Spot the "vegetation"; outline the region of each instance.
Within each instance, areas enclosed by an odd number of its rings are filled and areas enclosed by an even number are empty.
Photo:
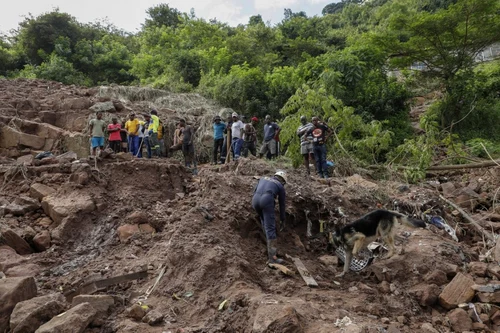
[[[56,10],[36,17],[28,16],[11,35],[0,39],[0,75],[7,77],[33,77],[89,86],[115,83],[123,85],[146,85],[177,92],[198,92],[246,115],[263,117],[268,113],[283,125],[282,139],[294,163],[298,166],[301,157],[296,153],[299,142],[295,134],[300,115],[319,116],[337,131],[335,139],[330,141],[332,158],[348,157],[362,164],[388,162],[406,166],[409,180],[417,180],[425,174],[425,170],[438,155],[448,162],[461,162],[466,154],[485,157],[485,148],[493,155],[500,151],[500,99],[500,62],[477,63],[477,56],[486,48],[500,41],[500,4],[498,0],[343,0],[326,6],[321,17],[310,17],[305,13],[285,9],[282,22],[274,26],[265,24],[260,15],[252,16],[247,24],[233,27],[218,21],[197,18],[194,13],[183,13],[163,3],[146,10],[147,18],[138,34],[129,34],[106,22],[82,23],[69,15]],[[433,92],[435,96],[433,105],[420,118],[420,126],[427,135],[415,135],[410,125],[409,110],[412,97],[427,95]],[[413,71],[408,68],[415,63],[425,65],[424,71]]]

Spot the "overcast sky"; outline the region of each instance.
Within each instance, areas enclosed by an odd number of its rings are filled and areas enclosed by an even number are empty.
[[[321,11],[325,5],[341,0],[172,0],[166,1],[144,0],[10,0],[2,0],[6,2],[0,10],[0,31],[5,33],[16,27],[26,14],[30,13],[35,16],[58,7],[61,12],[66,12],[76,17],[78,21],[85,23],[105,18],[116,26],[130,32],[135,32],[145,20],[145,10],[160,3],[166,3],[182,12],[189,13],[190,9],[194,8],[196,16],[208,19],[215,18],[220,21],[229,23],[232,27],[240,23],[248,24],[248,18],[253,15],[261,14],[265,22],[270,21],[274,25],[282,20],[284,8],[291,8],[293,12],[304,11],[310,16],[321,15]]]

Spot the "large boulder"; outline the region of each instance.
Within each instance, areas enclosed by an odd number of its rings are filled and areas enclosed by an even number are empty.
[[[35,331],[37,333],[65,333],[69,332],[74,333],[82,333],[96,316],[97,312],[89,303],[82,303],[63,313],[53,318]]]
[[[93,105],[90,109],[91,110],[95,112],[116,112],[116,109],[112,101],[108,101],[106,102],[100,102]]]
[[[29,254],[33,253],[33,250],[26,241],[10,229],[4,227],[0,229],[0,245],[6,245],[15,250],[18,254],[23,255]]]
[[[100,313],[106,314],[110,307],[114,306],[114,297],[107,295],[78,295],[72,299],[72,307],[76,306],[83,303],[88,303],[95,309]]]
[[[33,243],[36,250],[42,252],[48,249],[51,245],[51,240],[50,233],[48,230],[44,230],[34,236],[33,241]]]
[[[7,277],[9,278],[0,279],[0,332],[8,331],[10,315],[17,303],[33,298],[37,295],[37,288],[33,277],[25,277],[13,278]]]
[[[74,192],[73,192],[68,195],[58,196],[54,194],[44,197],[42,201],[42,207],[45,213],[50,216],[55,223],[59,225],[65,217],[78,214],[91,212],[95,210],[96,206],[90,196]]]
[[[35,183],[31,185],[30,190],[30,196],[37,199],[41,201],[43,198],[49,195],[54,193],[55,191],[53,188],[43,184],[39,183]]]
[[[6,214],[12,214],[15,216],[22,216],[28,213],[40,209],[40,203],[36,200],[25,196],[15,197],[14,201],[3,207]]]
[[[15,307],[10,318],[10,328],[13,333],[33,333],[42,325],[50,320],[55,316],[63,312],[65,308],[65,298],[60,294],[51,294],[46,296],[36,297],[27,301],[19,302]]]

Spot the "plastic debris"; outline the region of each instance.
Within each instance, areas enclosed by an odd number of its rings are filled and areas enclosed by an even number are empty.
[[[337,319],[335,323],[333,324],[337,327],[344,327],[348,326],[352,324],[352,320],[349,317],[345,316],[345,317],[340,320],[341,319]]]
[[[357,257],[352,256],[354,257],[353,258],[350,265],[350,270],[353,271],[357,272],[362,270],[368,266],[370,265],[374,258],[373,254],[369,249],[365,248],[366,249],[363,249],[359,252]],[[345,251],[344,249],[339,247],[335,249],[335,252],[339,259],[343,262],[345,262]]]
[[[456,235],[456,234],[455,230],[448,225],[444,219],[440,216],[425,215],[425,217],[428,223],[433,225],[437,227],[438,229],[445,230],[452,238],[454,240],[457,242],[459,241]]]
[[[220,303],[218,307],[218,310],[221,311],[225,308],[226,305],[228,300],[226,299]]]

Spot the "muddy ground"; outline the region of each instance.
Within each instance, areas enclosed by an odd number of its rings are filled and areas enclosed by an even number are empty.
[[[114,305],[93,317],[82,329],[86,332],[160,332],[428,332],[499,331],[500,315],[494,298],[487,302],[478,293],[466,301],[476,305],[477,317],[471,308],[443,307],[444,290],[459,274],[469,275],[478,286],[500,281],[494,241],[489,241],[465,220],[460,212],[440,199],[439,194],[458,204],[488,232],[495,234],[500,227],[496,194],[500,175],[497,168],[437,174],[416,186],[393,180],[375,180],[362,170],[353,170],[351,175],[337,175],[328,181],[307,177],[301,169],[293,170],[281,162],[269,162],[252,158],[219,166],[201,165],[199,175],[194,176],[175,159],[130,159],[125,156],[112,156],[95,162],[81,155],[41,162],[24,157],[41,151],[19,143],[15,146],[4,147],[0,168],[2,178],[0,228],[16,232],[34,253],[20,253],[20,240],[0,245],[0,269],[8,279],[33,275],[38,295],[62,294],[66,297],[65,310],[71,309],[71,299],[79,294],[110,295]],[[441,216],[456,230],[459,242],[434,226],[418,230],[399,227],[397,235],[398,254],[389,259],[377,258],[363,271],[336,278],[343,268],[328,243],[327,234],[319,234],[319,221],[327,221],[326,229],[349,222],[378,207],[394,210],[419,218],[423,212]],[[259,177],[272,174],[277,168],[288,169],[287,200],[287,229],[278,235],[279,254],[299,257],[319,286],[314,288],[307,287],[289,258],[284,264],[296,274],[289,276],[266,266],[265,238],[251,204],[252,191]],[[33,109],[30,103],[15,104],[4,95],[4,127],[12,127],[10,116],[43,124],[39,110],[18,110],[17,105]],[[75,112],[62,106],[55,111],[58,119],[73,119],[65,113],[91,114],[90,106],[99,102],[95,91],[57,86],[63,92],[86,96],[89,102]],[[0,81],[23,98],[44,105],[43,90],[37,89],[35,97],[30,95],[30,85],[41,86],[47,82]],[[124,281],[91,291],[84,288],[94,281],[143,271],[147,272],[143,278]],[[131,100],[111,100],[124,106],[113,113],[124,115],[136,105]],[[66,121],[59,129],[72,133],[84,130],[83,125],[69,128]],[[307,237],[307,217],[313,222],[312,237]]]

